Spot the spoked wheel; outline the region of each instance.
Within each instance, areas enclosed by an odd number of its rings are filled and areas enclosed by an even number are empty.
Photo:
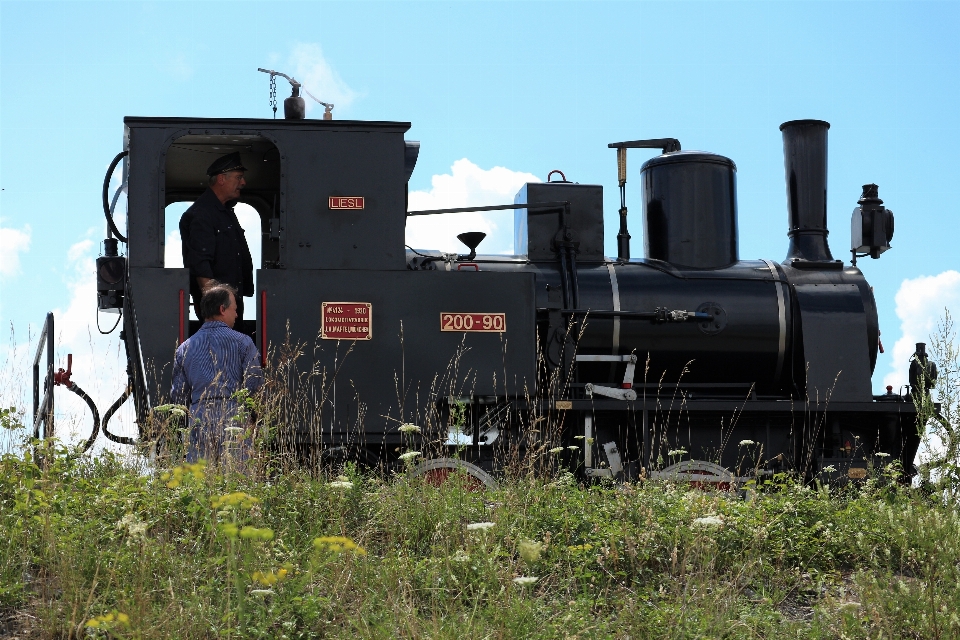
[[[425,481],[434,486],[439,486],[446,482],[453,474],[460,470],[464,471],[466,475],[466,485],[469,490],[479,491],[485,489],[496,489],[498,485],[495,479],[488,473],[473,463],[454,458],[435,458],[422,461],[411,473],[414,477],[423,477]]]
[[[690,483],[693,487],[710,488],[721,490],[727,490],[744,482],[748,478],[739,478],[722,466],[710,462],[699,460],[686,460],[652,473],[651,478]]]

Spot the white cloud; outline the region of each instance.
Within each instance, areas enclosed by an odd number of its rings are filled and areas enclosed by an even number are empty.
[[[98,244],[88,237],[75,243],[68,249],[64,272],[64,281],[69,297],[66,305],[52,310],[54,318],[55,368],[67,368],[67,354],[73,354],[72,380],[91,397],[101,414],[119,397],[126,387],[125,354],[118,337],[119,329],[108,335],[101,335],[97,328],[97,316],[95,266]],[[0,396],[27,411],[22,420],[26,426],[31,424],[32,394],[32,362],[37,349],[41,325],[29,326],[27,335],[11,333],[9,344],[0,349],[3,366],[0,378]],[[78,396],[61,386],[54,390],[56,435],[67,443],[75,443],[89,436],[93,422],[88,407]],[[136,435],[132,402],[128,402],[111,420],[110,431],[122,435]],[[95,451],[107,446],[122,452],[130,448],[109,443],[101,433],[97,440]],[[99,320],[105,331],[119,318],[116,314],[100,313]],[[12,443],[10,434],[5,434],[6,443],[0,436],[0,450],[9,449]],[[42,361],[47,361],[45,352]]]
[[[349,107],[357,96],[356,92],[347,85],[325,59],[321,48],[318,44],[300,43],[294,46],[288,61],[289,66],[292,71],[291,76],[295,78],[313,95],[320,100],[335,105],[334,115],[340,110]],[[303,94],[308,113],[315,108],[322,108],[308,96]],[[278,102],[289,95],[278,88]],[[278,78],[278,82],[283,83],[282,79]]]
[[[179,229],[175,229],[168,232],[165,239],[164,256],[164,268],[183,268],[182,249],[182,239]]]
[[[960,271],[950,270],[934,276],[923,276],[913,279],[904,280],[895,296],[897,316],[901,319],[901,336],[894,345],[892,357],[892,370],[884,378],[884,385],[892,385],[895,391],[908,383],[909,359],[914,352],[916,342],[929,342],[930,335],[934,332],[938,321],[943,315],[945,308],[950,309],[956,318],[960,307]]]
[[[182,241],[179,229],[179,222],[182,210],[186,210],[190,203],[177,203],[181,205],[177,208],[171,207],[166,210],[165,228],[164,267],[169,268],[183,268],[182,251]],[[244,203],[238,203],[235,207],[235,212],[241,227],[243,228],[250,251],[255,270],[260,268],[262,252],[261,229],[261,222],[259,214],[252,206]]]
[[[450,174],[434,175],[431,180],[432,188],[428,191],[413,191],[409,193],[409,211],[466,207],[512,203],[515,195],[526,182],[541,182],[534,174],[510,170],[504,167],[494,167],[488,170],[482,169],[464,157],[453,163]],[[479,249],[484,253],[513,253],[513,211],[502,212],[471,212],[412,217],[407,219],[406,244],[418,249],[431,249],[449,252],[466,250],[456,236],[464,231],[481,231],[489,234]]]
[[[0,227],[0,277],[12,276],[18,274],[20,269],[20,254],[28,251],[31,240],[31,229],[29,225],[25,225],[22,230],[6,227]]]

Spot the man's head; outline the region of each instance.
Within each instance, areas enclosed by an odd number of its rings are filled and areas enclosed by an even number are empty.
[[[239,153],[235,152],[221,157],[214,161],[207,170],[210,188],[222,203],[239,199],[241,189],[245,186],[244,173],[245,169]]]
[[[204,292],[200,304],[200,311],[204,321],[220,321],[233,328],[237,318],[236,291],[228,285],[218,283],[208,287]]]

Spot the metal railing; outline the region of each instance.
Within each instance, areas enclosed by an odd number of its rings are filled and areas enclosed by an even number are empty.
[[[40,425],[44,425],[43,438],[53,437],[54,433],[54,326],[54,317],[52,312],[47,314],[39,339],[38,347],[33,364],[33,438],[40,439]],[[40,362],[45,346],[46,348],[47,370],[44,379],[44,386],[43,397],[41,402],[39,382],[40,378]]]

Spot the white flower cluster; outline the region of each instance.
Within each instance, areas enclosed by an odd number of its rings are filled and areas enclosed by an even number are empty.
[[[411,462],[417,457],[421,455],[421,452],[417,451],[407,451],[398,457],[405,462]]]
[[[409,423],[402,423],[398,430],[402,433],[406,434],[411,433],[421,433],[421,428],[415,424]]]
[[[693,522],[693,526],[699,526],[712,527],[721,526],[725,523],[721,517],[714,515],[702,517],[696,518]]]
[[[135,514],[127,513],[116,524],[117,529],[126,531],[130,538],[141,539],[145,539],[148,526],[145,522],[139,519]]]
[[[491,522],[480,522],[476,523],[467,524],[466,529],[469,531],[484,531],[489,529],[493,527],[495,523]]]

